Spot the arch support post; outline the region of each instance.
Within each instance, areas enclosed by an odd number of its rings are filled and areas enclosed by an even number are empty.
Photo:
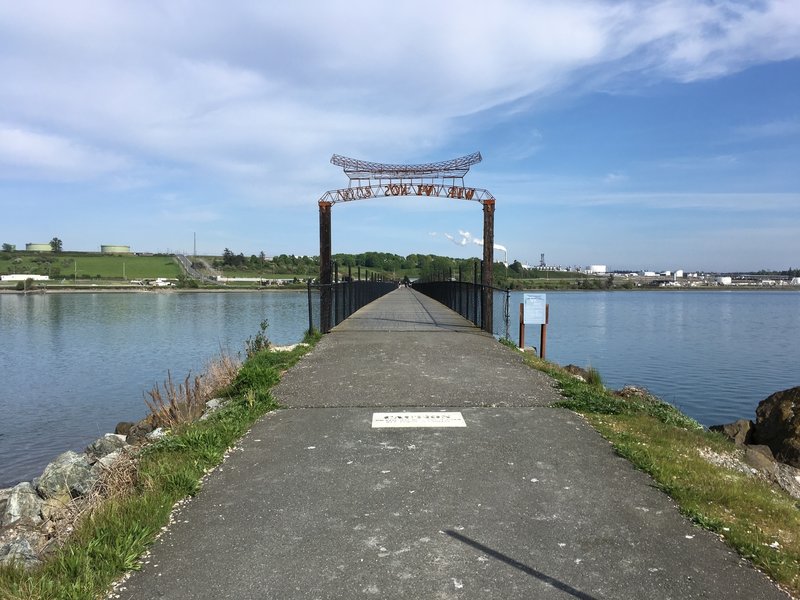
[[[483,201],[484,222],[483,243],[483,258],[481,280],[482,287],[481,291],[482,297],[481,328],[485,331],[491,334],[493,333],[493,292],[492,288],[493,282],[494,232],[494,221],[495,201],[493,199]]]
[[[331,330],[332,286],[331,249],[331,215],[332,203],[328,201],[319,201],[320,243],[320,329],[323,334]]]

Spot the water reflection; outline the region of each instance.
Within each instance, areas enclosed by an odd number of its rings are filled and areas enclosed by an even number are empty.
[[[46,462],[65,449],[81,449],[93,439],[113,429],[118,421],[140,419],[146,411],[142,393],[166,378],[168,369],[179,380],[191,371],[196,373],[222,349],[235,353],[243,349],[244,341],[256,332],[263,318],[269,321],[268,337],[277,345],[298,342],[307,326],[306,292],[263,292],[259,293],[201,294],[168,293],[0,295],[0,362],[3,366],[0,404],[0,488],[37,475]]]

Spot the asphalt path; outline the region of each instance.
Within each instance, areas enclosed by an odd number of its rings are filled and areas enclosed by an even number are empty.
[[[717,536],[689,524],[649,477],[631,467],[576,413],[548,407],[559,396],[548,377],[523,365],[519,353],[503,346],[439,304],[403,288],[362,309],[328,335],[281,380],[274,393],[284,408],[263,417],[206,481],[200,494],[175,511],[174,521],[144,560],[143,568],[117,589],[113,597],[129,599],[392,598],[485,599],[573,598],[590,599],[787,598],[770,580],[727,548]],[[415,416],[432,427],[375,427],[403,424]],[[394,419],[380,413],[402,413]]]

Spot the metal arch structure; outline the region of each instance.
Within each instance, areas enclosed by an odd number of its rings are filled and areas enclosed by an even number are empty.
[[[331,164],[342,167],[350,182],[348,187],[325,192],[319,200],[320,238],[321,330],[326,333],[330,328],[331,286],[332,282],[331,247],[331,210],[334,204],[380,197],[412,196],[445,198],[478,202],[483,205],[484,219],[484,248],[481,274],[482,306],[481,328],[485,331],[493,333],[493,300],[492,296],[495,198],[487,189],[466,187],[463,180],[471,166],[482,161],[480,151],[468,155],[440,162],[408,165],[378,163],[350,158],[335,154],[331,158]]]
[[[486,189],[429,182],[424,183],[393,180],[389,180],[385,183],[371,181],[367,184],[327,191],[320,199],[320,202],[328,202],[333,205],[338,203],[382,197],[413,196],[446,198],[479,202],[483,204],[494,201],[494,196]]]
[[[486,189],[465,186],[463,179],[471,166],[482,161],[480,151],[472,154],[440,162],[410,165],[378,163],[356,159],[334,154],[331,159],[331,163],[342,168],[350,181],[349,187],[326,191],[319,202],[337,203],[381,197],[412,196],[445,198],[476,201],[482,204],[489,201],[495,201],[493,195]]]
[[[331,164],[342,167],[345,173],[351,180],[398,179],[434,179],[463,178],[471,166],[483,160],[479,151],[472,154],[457,158],[439,162],[413,165],[405,165],[377,163],[350,158],[335,154],[331,158]]]

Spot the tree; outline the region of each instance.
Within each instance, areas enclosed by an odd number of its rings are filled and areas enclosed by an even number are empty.
[[[54,237],[50,242],[50,244],[51,248],[54,253],[58,253],[62,252],[63,246],[62,239],[61,241],[58,237]]]
[[[2,251],[5,252],[12,252],[15,250],[15,246],[11,244],[7,243],[3,243],[2,246]]]

